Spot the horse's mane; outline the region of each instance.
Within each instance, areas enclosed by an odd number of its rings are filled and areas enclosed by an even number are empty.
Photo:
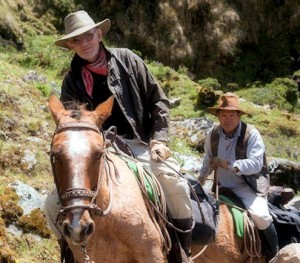
[[[66,110],[70,110],[70,117],[71,117],[79,121],[82,116],[83,111],[86,111],[87,109],[87,105],[79,102],[73,101],[66,101],[68,102],[64,102],[63,104]]]

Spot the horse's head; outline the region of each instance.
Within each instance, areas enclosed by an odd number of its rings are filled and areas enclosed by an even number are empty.
[[[88,111],[80,107],[76,109],[66,109],[56,96],[51,95],[49,102],[49,108],[57,127],[52,140],[51,151],[51,161],[55,182],[62,207],[59,217],[62,224],[62,230],[65,237],[70,239],[75,244],[84,244],[95,229],[94,222],[91,216],[91,211],[97,212],[102,211],[95,203],[100,184],[105,152],[105,140],[100,128],[105,120],[110,116],[113,104],[113,96],[106,101],[98,106],[95,111]]]

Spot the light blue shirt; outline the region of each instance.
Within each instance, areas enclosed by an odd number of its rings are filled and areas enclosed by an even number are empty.
[[[236,146],[238,138],[241,133],[241,121],[238,127],[233,137],[234,138],[228,138],[224,133],[221,127],[219,125],[217,131],[219,135],[218,154],[217,156],[221,158],[230,162],[229,169],[217,168],[217,173],[220,185],[232,189],[247,185],[245,181],[240,174],[249,175],[257,173],[262,169],[263,165],[263,159],[265,148],[262,138],[259,132],[256,128],[252,128],[249,135],[248,140],[248,145],[246,154],[247,158],[245,159],[236,160]],[[211,130],[207,137],[205,144],[205,156],[203,161],[203,165],[200,172],[200,178],[206,178],[212,171],[210,165],[210,161],[212,157],[211,146]],[[238,167],[240,171],[236,175],[233,171],[232,167]]]

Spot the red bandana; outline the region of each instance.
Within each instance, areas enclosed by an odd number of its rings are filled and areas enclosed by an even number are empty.
[[[102,75],[107,75],[107,65],[106,54],[102,46],[100,45],[99,57],[98,58],[96,61],[83,67],[81,72],[83,80],[86,90],[90,97],[92,97],[93,85],[94,80],[92,75],[91,72]]]

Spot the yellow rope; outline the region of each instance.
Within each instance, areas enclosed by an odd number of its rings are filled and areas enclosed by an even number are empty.
[[[193,255],[192,260],[196,260],[206,249],[208,246],[209,245],[205,245],[202,249],[201,251],[200,249],[200,253],[199,251],[194,257]]]
[[[164,244],[164,247],[167,253],[171,250],[172,244],[168,231],[166,227],[166,222],[162,217],[157,215],[156,211],[159,211],[159,214],[166,218],[167,218],[167,209],[165,196],[163,191],[156,177],[150,170],[148,167],[139,162],[136,162],[138,169],[139,177],[139,181],[142,189],[150,216],[160,234],[162,240]],[[146,181],[150,184],[153,191],[154,201],[153,203],[149,197],[146,190]]]
[[[244,242],[246,251],[248,255],[252,258],[260,258],[261,256],[261,241],[260,239],[258,230],[255,226],[253,222],[250,218],[246,211],[243,213],[244,217]]]

